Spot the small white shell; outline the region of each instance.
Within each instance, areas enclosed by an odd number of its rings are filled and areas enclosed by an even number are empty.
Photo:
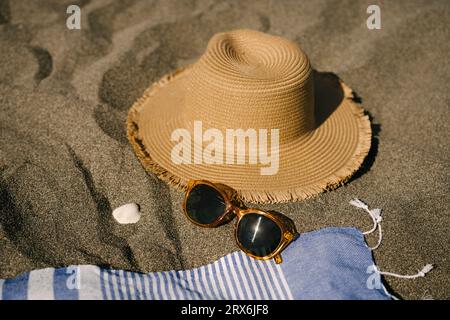
[[[123,205],[115,209],[114,209],[112,213],[115,219],[121,224],[129,224],[138,222],[140,218],[141,214],[139,210],[139,206],[135,203],[130,203]]]

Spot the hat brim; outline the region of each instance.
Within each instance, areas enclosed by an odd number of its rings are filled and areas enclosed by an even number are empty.
[[[191,164],[175,164],[170,157],[174,144],[171,140],[171,134],[175,129],[184,128],[193,133],[194,119],[186,119],[183,112],[186,86],[183,82],[188,81],[189,67],[166,75],[161,80],[149,87],[130,109],[127,121],[127,132],[128,138],[144,168],[154,173],[161,179],[182,190],[186,189],[188,181],[192,179],[203,179],[226,184],[235,189],[243,200],[251,202],[266,203],[274,203],[305,199],[327,190],[336,188],[346,182],[361,165],[369,151],[371,143],[371,127],[369,119],[362,108],[353,99],[353,92],[333,74],[314,72],[316,121],[318,125],[312,132],[280,147],[279,154],[279,169],[275,175],[261,175],[261,165]]]

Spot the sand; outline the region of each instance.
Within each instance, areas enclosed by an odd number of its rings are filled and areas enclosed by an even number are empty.
[[[124,125],[128,108],[150,83],[168,71],[194,61],[203,51],[209,38],[216,32],[246,27],[284,36],[300,44],[317,70],[335,72],[355,91],[372,118],[375,135],[371,152],[363,167],[346,186],[303,202],[267,206],[289,215],[296,223],[299,231],[308,231],[327,226],[355,226],[365,230],[371,227],[370,217],[347,204],[352,197],[364,198],[371,206],[384,208],[384,241],[374,255],[380,269],[400,273],[413,273],[429,262],[437,266],[427,277],[415,280],[385,279],[394,293],[406,299],[450,298],[449,246],[450,242],[449,154],[450,50],[450,2],[446,1],[245,1],[34,1],[0,1],[0,265],[0,278],[11,277],[32,269],[73,264],[92,264],[146,272],[195,267],[209,262],[237,249],[232,233],[232,224],[213,230],[199,228],[187,222],[181,212],[182,195],[143,170],[126,138]],[[142,215],[138,224],[120,225],[111,216],[112,209],[131,202],[139,203]],[[67,5],[78,2],[82,11],[82,30],[67,30],[65,22]],[[368,30],[366,26],[366,7],[377,2],[382,9],[382,30]],[[376,236],[369,236],[369,244],[376,242]]]

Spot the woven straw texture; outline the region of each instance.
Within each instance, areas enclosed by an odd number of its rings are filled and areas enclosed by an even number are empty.
[[[350,178],[362,163],[370,148],[371,136],[370,122],[360,106],[353,101],[353,92],[333,74],[314,72],[306,56],[297,45],[285,39],[251,30],[236,30],[217,34],[210,40],[205,52],[197,62],[190,66],[170,73],[149,87],[130,109],[127,124],[128,137],[143,166],[171,185],[184,190],[189,179],[203,179],[224,183],[236,189],[243,199],[250,202],[271,203],[305,199],[321,192],[338,187]],[[194,134],[194,121],[202,121],[203,132],[210,128],[217,128],[225,135],[225,129],[268,129],[279,129],[279,169],[275,175],[261,175],[260,168],[268,165],[249,164],[248,159],[242,159],[245,164],[175,164],[171,158],[172,149],[176,143],[171,140],[173,130],[183,128]],[[192,147],[192,158],[196,157],[195,152],[204,148],[207,143],[203,142],[201,148]]]

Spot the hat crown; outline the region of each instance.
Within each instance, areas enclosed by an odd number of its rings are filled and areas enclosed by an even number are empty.
[[[312,69],[306,54],[294,43],[282,38],[250,30],[237,30],[229,32],[216,34],[210,41],[204,54],[192,67],[187,87],[186,100],[186,111],[189,116],[201,121],[211,127],[222,129],[231,128],[280,129],[280,143],[288,142],[314,129],[314,99]]]

